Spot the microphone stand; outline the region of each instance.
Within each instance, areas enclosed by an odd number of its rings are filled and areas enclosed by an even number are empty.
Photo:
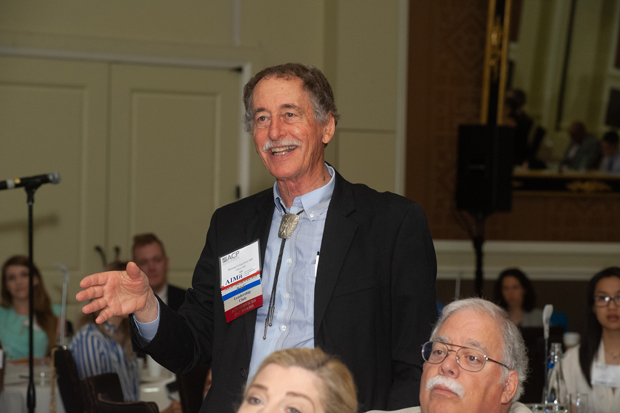
[[[27,394],[27,405],[29,413],[34,413],[36,405],[36,396],[34,382],[34,369],[33,346],[34,305],[34,287],[33,278],[34,274],[33,265],[33,215],[34,193],[41,184],[37,183],[25,186],[27,195],[28,211],[28,228],[29,268],[29,380]]]
[[[67,291],[67,287],[69,280],[69,274],[67,268],[64,264],[59,263],[58,266],[62,273],[63,286],[62,291],[62,302],[60,322],[60,336],[58,342],[59,347],[65,346],[66,332],[66,305]]]

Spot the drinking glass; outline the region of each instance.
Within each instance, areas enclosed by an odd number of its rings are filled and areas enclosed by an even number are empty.
[[[572,413],[589,413],[589,401],[588,394],[581,393],[577,393],[577,394],[573,396],[574,404],[574,408]]]

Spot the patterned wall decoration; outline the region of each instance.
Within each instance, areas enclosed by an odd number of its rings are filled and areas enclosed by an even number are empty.
[[[460,218],[455,210],[454,191],[456,180],[458,125],[463,124],[479,123],[488,0],[437,0],[410,2],[410,28],[409,45],[407,163],[406,195],[420,204],[426,212],[434,239],[467,239],[468,235],[457,222]],[[565,193],[514,192],[512,212],[496,213],[487,219],[486,238],[491,240],[620,242],[620,195],[580,195]]]

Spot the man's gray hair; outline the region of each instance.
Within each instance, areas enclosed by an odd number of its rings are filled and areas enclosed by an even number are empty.
[[[500,329],[504,344],[501,362],[517,372],[518,376],[518,387],[511,401],[514,402],[518,401],[524,390],[524,384],[527,378],[528,372],[528,359],[525,344],[522,336],[518,328],[510,319],[508,314],[504,309],[489,301],[478,298],[469,298],[454,301],[445,307],[432,332],[431,340],[434,340],[439,330],[446,320],[452,315],[460,311],[467,310],[473,310],[481,314],[489,316],[496,321]],[[503,369],[502,382],[508,377],[508,371]]]
[[[253,92],[258,82],[264,78],[281,78],[288,79],[298,78],[302,80],[303,84],[303,88],[308,94],[314,115],[313,118],[318,124],[325,125],[329,120],[329,115],[333,116],[336,126],[340,117],[335,104],[332,88],[323,73],[315,67],[298,63],[288,63],[280,65],[269,67],[261,71],[248,81],[244,88],[243,95],[243,99],[245,107],[244,124],[246,132],[252,132],[254,120],[253,107]]]

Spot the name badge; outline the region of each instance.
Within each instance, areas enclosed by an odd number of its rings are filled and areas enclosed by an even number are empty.
[[[597,363],[593,363],[592,370],[592,384],[595,385],[611,387],[620,387],[620,365],[609,365]]]
[[[257,240],[249,245],[220,257],[220,268],[221,290],[225,313],[226,321],[229,322],[250,311],[263,305],[263,295],[262,291],[260,262],[259,241]]]

